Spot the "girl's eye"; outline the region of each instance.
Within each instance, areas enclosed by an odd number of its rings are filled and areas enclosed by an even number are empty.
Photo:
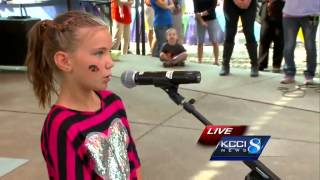
[[[96,52],[95,51],[95,56],[100,57],[104,55],[106,55],[110,54],[111,50],[100,50]]]
[[[102,51],[97,51],[99,52],[95,52],[94,55],[98,57],[100,57],[105,53]]]

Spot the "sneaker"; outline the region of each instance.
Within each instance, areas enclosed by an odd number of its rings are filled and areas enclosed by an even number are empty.
[[[259,71],[257,67],[252,67],[251,69],[250,76],[253,77],[258,77],[259,75]]]
[[[264,70],[268,68],[266,67],[265,67],[259,66],[259,71],[266,71]]]
[[[283,80],[282,79],[280,83],[283,84],[290,84],[295,82],[294,76],[285,75],[284,79]]]
[[[313,77],[309,76],[305,76],[304,86],[305,85],[310,85],[314,84]]]
[[[174,65],[169,62],[163,62],[163,67],[173,67]]]
[[[181,62],[175,65],[178,66],[185,66],[185,62],[183,62],[185,61]]]

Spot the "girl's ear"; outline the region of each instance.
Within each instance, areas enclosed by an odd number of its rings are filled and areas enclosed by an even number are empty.
[[[63,71],[64,72],[70,72],[72,69],[72,65],[70,59],[70,55],[69,57],[68,53],[61,51],[57,51],[54,56],[54,59],[55,63],[59,70]]]

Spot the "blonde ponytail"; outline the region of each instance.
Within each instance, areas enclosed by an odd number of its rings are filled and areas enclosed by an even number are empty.
[[[26,60],[26,65],[28,69],[27,74],[29,79],[33,85],[33,89],[41,107],[45,108],[46,104],[51,104],[51,92],[57,92],[54,86],[53,72],[55,67],[52,59],[47,57],[47,55],[45,51],[46,47],[44,47],[45,43],[44,42],[46,37],[45,32],[46,34],[46,29],[44,26],[45,21],[41,21],[34,25],[30,31],[28,35],[28,46]]]
[[[78,11],[69,11],[58,16],[53,20],[46,20],[39,22],[32,27],[28,35],[28,46],[26,60],[26,65],[28,69],[28,77],[33,86],[35,94],[39,101],[39,105],[44,108],[51,103],[51,92],[58,94],[55,84],[55,74],[58,70],[54,62],[54,57],[56,52],[59,51],[71,52],[75,50],[81,38],[77,32],[79,28],[88,27],[94,27],[101,26],[107,28],[107,26],[105,22],[99,18],[84,12]]]

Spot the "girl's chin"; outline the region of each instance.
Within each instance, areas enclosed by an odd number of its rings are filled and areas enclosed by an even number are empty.
[[[94,90],[94,91],[98,91],[105,90],[108,88],[108,84],[104,84],[104,85],[97,86]]]

